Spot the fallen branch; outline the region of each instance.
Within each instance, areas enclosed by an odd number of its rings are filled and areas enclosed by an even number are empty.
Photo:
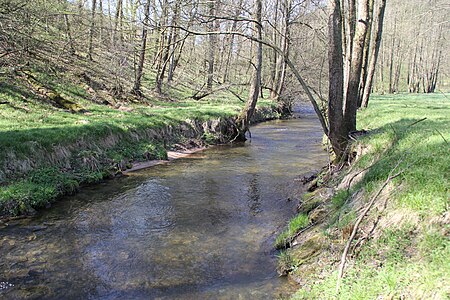
[[[414,122],[409,125],[408,124],[408,128],[417,124],[418,123],[423,121],[427,119],[427,117],[425,117],[421,119]]]
[[[402,170],[393,175],[391,175],[397,168],[402,161],[401,159],[397,164],[391,171],[387,179],[382,185],[377,192],[371,199],[366,207],[357,220],[354,226],[351,234],[347,242],[341,257],[340,263],[338,271],[338,277],[336,285],[336,295],[339,293],[340,285],[343,277],[347,254],[348,254],[351,244],[356,235],[358,228],[365,216],[366,216],[378,197],[386,186],[390,183],[389,182],[404,172]]]
[[[437,129],[434,130],[440,135],[447,145],[450,143],[445,138],[441,132]]]
[[[225,85],[223,86],[219,86],[218,88],[207,91],[199,95],[200,91],[196,92],[191,98],[195,100],[200,100],[206,97],[219,91],[226,90],[230,87],[229,85]]]

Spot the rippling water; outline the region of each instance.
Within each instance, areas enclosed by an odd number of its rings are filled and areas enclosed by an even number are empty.
[[[286,279],[278,277],[275,270],[276,260],[272,246],[275,235],[295,211],[295,201],[288,201],[295,176],[318,168],[326,162],[325,154],[320,147],[321,136],[319,123],[314,117],[291,120],[268,122],[252,127],[252,140],[242,145],[214,147],[191,157],[137,172],[129,176],[84,189],[81,193],[63,200],[31,219],[10,222],[7,227],[0,229],[0,298],[103,299],[273,299],[290,291],[291,287]]]

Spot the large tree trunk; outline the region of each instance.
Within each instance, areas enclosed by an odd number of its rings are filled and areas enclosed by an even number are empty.
[[[361,79],[358,95],[358,108],[360,108],[362,103],[362,99],[364,91],[365,86],[367,82],[367,78],[368,72],[370,49],[374,47],[372,40],[373,17],[374,5],[374,0],[369,0],[369,15],[368,28],[365,41],[363,59],[363,64],[362,68]]]
[[[345,41],[345,47],[343,48],[344,66],[344,87],[347,87],[349,82],[350,74],[352,71],[352,59],[355,34],[357,17],[356,12],[356,0],[348,0],[348,14],[346,22],[342,22],[343,29],[345,33],[343,37]],[[344,100],[346,97],[347,89],[344,88]],[[345,14],[345,11],[341,11],[342,14]],[[344,101],[344,111],[346,104]]]
[[[141,81],[143,73],[145,58],[147,39],[149,21],[150,7],[150,0],[147,0],[144,11],[144,16],[142,32],[141,46],[139,60],[135,77],[134,87],[133,88],[133,92],[137,95],[141,95]]]
[[[262,42],[262,0],[255,0],[256,4],[254,15],[255,25],[254,24],[257,34],[257,38],[260,42],[257,42],[256,51],[256,59],[255,68],[253,76],[248,99],[246,104],[244,108],[236,120],[238,133],[237,133],[236,140],[245,140],[245,133],[248,131],[251,117],[252,117],[255,110],[260,90],[261,79],[262,65],[262,55],[263,57],[262,49],[263,45]]]
[[[356,28],[355,36],[353,42],[353,48],[350,69],[350,73],[348,79],[347,93],[345,95],[345,104],[343,124],[345,128],[345,134],[356,130],[356,115],[358,107],[358,93],[361,75],[362,63],[365,39],[367,32],[369,13],[369,0],[361,0],[359,3],[359,16]]]
[[[365,108],[368,106],[369,99],[372,87],[373,80],[380,48],[383,28],[384,15],[385,11],[386,4],[386,0],[381,0],[378,10],[377,21],[378,22],[374,40],[375,44],[372,48],[370,56],[370,64],[368,70],[367,81],[364,87],[364,89],[361,106]]]
[[[342,40],[342,22],[340,0],[332,0],[330,3],[330,7],[331,11],[328,22],[329,36],[328,63],[329,61],[329,79],[328,114],[329,129],[328,136],[334,152],[339,159],[345,152],[347,142],[347,138],[343,131],[344,127],[342,126],[343,116],[343,103],[344,81],[344,69],[342,57],[343,53]]]

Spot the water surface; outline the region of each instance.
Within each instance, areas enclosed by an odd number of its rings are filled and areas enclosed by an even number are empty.
[[[268,122],[252,127],[252,140],[242,145],[214,147],[190,157],[137,172],[128,177],[108,181],[102,184],[86,188],[75,196],[66,198],[31,219],[10,222],[8,226],[0,230],[0,296],[7,299],[24,298],[75,299],[273,299],[290,292],[292,288],[286,279],[277,277],[275,252],[272,246],[275,237],[295,211],[296,201],[287,201],[292,195],[293,179],[300,174],[319,168],[326,162],[325,154],[320,147],[321,136],[319,123],[314,117]]]

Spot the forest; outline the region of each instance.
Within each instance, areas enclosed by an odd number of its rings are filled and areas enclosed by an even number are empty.
[[[112,298],[219,299],[223,290],[225,299],[249,298],[274,299],[444,299],[450,295],[449,268],[449,116],[450,66],[448,61],[450,4],[443,0],[153,0],[0,0],[0,249],[5,258],[0,264],[0,295],[10,299],[47,298],[101,298],[110,293]],[[65,282],[59,270],[48,267],[59,263],[67,270],[81,268],[82,272],[101,272],[102,266],[70,265],[71,257],[86,257],[85,252],[63,255],[52,263],[56,253],[64,253],[69,248],[48,248],[55,237],[77,244],[93,244],[65,239],[84,223],[78,219],[103,204],[91,195],[86,207],[69,197],[87,197],[84,192],[136,178],[150,178],[168,165],[182,175],[181,165],[192,156],[192,162],[218,145],[271,150],[275,165],[256,157],[269,168],[254,174],[257,162],[230,177],[251,176],[231,184],[244,190],[234,198],[248,197],[250,214],[241,225],[250,228],[255,216],[278,212],[283,203],[263,210],[265,198],[285,197],[295,206],[296,214],[284,212],[275,223],[258,222],[259,238],[256,229],[220,231],[229,241],[241,238],[263,252],[247,254],[272,271],[259,278],[258,271],[227,276],[203,272],[202,276],[187,273],[177,282],[177,272],[166,277],[155,271],[155,283],[130,269],[121,273],[116,269],[128,259],[117,262],[99,249],[109,271],[90,280],[104,284],[101,291],[76,277]],[[193,262],[174,259],[188,254],[169,243],[174,254],[166,254],[164,262],[152,257],[152,265],[183,268]],[[90,220],[102,228],[122,220],[123,211],[136,211],[136,206],[110,211],[115,204],[106,207],[111,220]],[[215,199],[217,174],[208,172],[191,186],[207,184],[206,195]],[[134,217],[142,222],[129,227],[138,228],[159,213],[159,199]],[[297,159],[304,163],[279,181],[276,164],[285,154],[285,169]],[[192,192],[182,176],[170,190],[183,187]],[[291,157],[285,153],[294,141],[300,149]],[[58,211],[70,211],[71,216],[54,222]],[[236,167],[217,166],[219,177]],[[196,265],[215,269],[215,263],[203,261]],[[259,146],[258,136],[274,139]],[[139,265],[145,258],[126,254]],[[120,275],[125,284],[123,290],[115,286]],[[256,260],[273,250],[264,264]],[[283,135],[299,125],[304,131]],[[142,239],[154,245],[153,233]],[[249,153],[236,157],[244,165]],[[122,260],[124,245],[114,253]],[[56,276],[55,285],[47,284],[49,276]],[[263,178],[273,168],[272,181]],[[167,196],[158,188],[155,192],[162,199]],[[270,284],[260,278],[274,277]],[[134,248],[145,248],[140,240]],[[171,178],[170,172],[157,178]],[[284,140],[273,149],[269,145]],[[214,253],[214,246],[203,251]],[[282,186],[278,196],[272,194]]]

